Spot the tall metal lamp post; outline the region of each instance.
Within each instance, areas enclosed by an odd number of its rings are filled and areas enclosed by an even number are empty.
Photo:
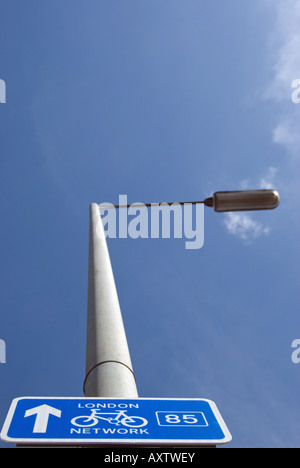
[[[86,362],[86,375],[84,383],[84,393],[86,397],[137,398],[138,394],[119,303],[117,292],[98,204],[92,203],[90,207],[89,269],[88,276],[88,304],[87,327]],[[260,210],[273,209],[278,206],[280,199],[278,192],[273,190],[255,190],[251,191],[217,192],[211,197],[203,201],[193,202],[179,202],[179,204],[189,203],[194,204],[202,203],[218,212]],[[128,208],[130,205],[115,205],[114,208]],[[146,206],[154,206],[159,204],[146,204]]]

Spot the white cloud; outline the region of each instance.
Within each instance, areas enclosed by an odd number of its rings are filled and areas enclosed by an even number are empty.
[[[290,156],[296,159],[300,157],[300,133],[299,129],[300,117],[300,108],[293,111],[295,115],[293,119],[282,116],[281,120],[273,130],[273,142],[280,145],[284,146],[288,152]]]
[[[259,222],[252,218],[249,214],[231,212],[226,214],[224,222],[227,229],[229,233],[237,236],[243,240],[251,240],[259,237],[263,235],[267,235],[270,231],[270,227],[265,227]]]
[[[272,189],[276,188],[275,177],[277,173],[278,169],[272,166],[270,167],[269,167],[267,172],[265,176],[264,176],[260,179],[259,188],[262,189]]]
[[[273,64],[272,75],[264,94],[265,98],[281,103],[282,107],[279,110],[279,116],[278,121],[272,132],[272,141],[276,144],[282,145],[287,151],[293,160],[300,158],[300,135],[299,131],[300,115],[300,104],[295,104],[292,100],[292,96],[295,91],[293,85],[300,77],[300,0],[274,0],[267,2],[271,10],[275,15],[276,19],[271,48],[270,52]]]
[[[300,30],[299,26],[300,22],[300,4],[299,0],[273,0],[268,4],[274,11],[276,18],[276,26],[273,35],[273,52],[272,54],[274,58],[273,63],[273,76],[266,92],[266,97],[280,101],[281,100],[290,99],[291,94],[291,87],[292,83],[295,79],[300,78]]]

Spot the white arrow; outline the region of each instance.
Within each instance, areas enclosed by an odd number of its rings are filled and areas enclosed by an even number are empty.
[[[31,409],[30,409],[25,412],[25,418],[36,414],[36,419],[33,431],[33,433],[46,433],[48,424],[49,416],[51,414],[59,418],[61,417],[61,411],[45,404],[42,405]]]

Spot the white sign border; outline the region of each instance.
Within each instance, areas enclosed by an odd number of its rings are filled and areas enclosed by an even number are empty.
[[[154,445],[164,447],[173,445],[187,447],[218,445],[226,444],[232,441],[232,437],[216,405],[212,400],[201,398],[153,398],[149,397],[145,398],[125,398],[93,397],[89,398],[81,397],[50,397],[23,397],[15,398],[12,402],[1,432],[0,437],[3,442],[19,445],[28,445],[35,446],[39,445],[48,446],[71,446],[96,445],[100,447],[107,448],[115,445],[127,447],[137,448],[141,446],[145,447]],[[101,439],[76,439],[72,438],[68,439],[46,439],[32,438],[28,439],[12,438],[7,435],[15,412],[16,407],[19,401],[28,399],[37,400],[80,400],[84,401],[91,400],[107,400],[111,401],[130,400],[137,400],[144,401],[148,400],[167,401],[201,401],[209,403],[212,411],[224,435],[224,439],[211,440],[202,440],[198,439],[194,440],[168,439]]]

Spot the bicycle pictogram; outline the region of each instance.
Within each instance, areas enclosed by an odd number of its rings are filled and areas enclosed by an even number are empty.
[[[148,424],[148,420],[142,417],[136,416],[130,416],[127,414],[127,410],[117,410],[116,412],[108,413],[100,412],[102,410],[92,409],[90,415],[84,415],[75,417],[71,421],[72,424],[78,427],[91,427],[97,425],[99,422],[99,420],[103,420],[113,425],[117,425],[118,426],[122,425],[126,427],[136,427],[134,428],[142,427]]]

